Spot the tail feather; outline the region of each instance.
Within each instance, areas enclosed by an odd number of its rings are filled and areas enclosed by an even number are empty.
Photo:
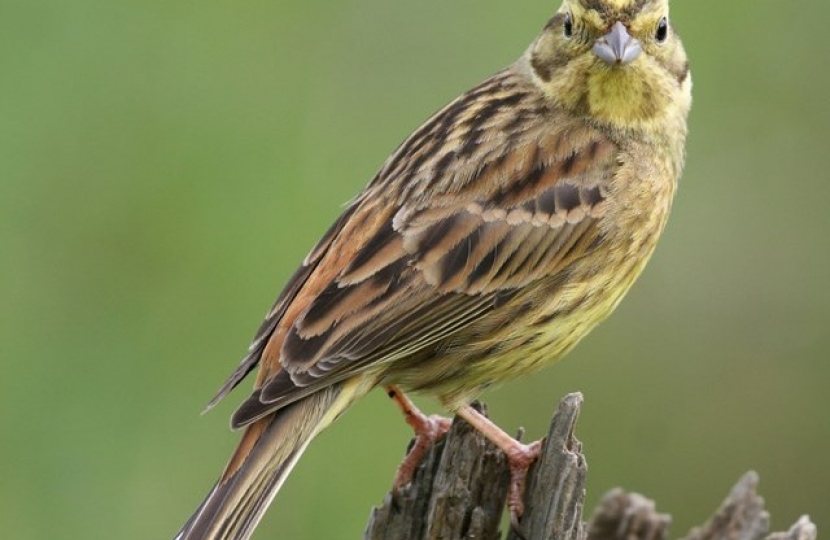
[[[336,385],[317,392],[280,410],[248,427],[236,452],[222,476],[199,508],[173,540],[246,540],[250,537],[263,514],[313,437],[340,415],[355,397],[348,386]]]

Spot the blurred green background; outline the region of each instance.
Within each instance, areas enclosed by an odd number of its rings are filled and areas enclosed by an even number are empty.
[[[3,0],[0,4],[0,520],[3,538],[170,538],[210,488],[238,438],[227,429],[229,415],[251,386],[247,383],[207,417],[198,413],[244,353],[261,317],[307,250],[401,140],[436,108],[517,57],[559,5],[552,1],[398,0],[285,1]],[[523,424],[532,437],[542,436],[559,397],[578,388],[587,397],[577,435],[585,442],[589,466],[589,506],[614,485],[641,491],[673,515],[675,536],[709,516],[744,470],[758,469],[775,528],[784,528],[805,512],[821,527],[830,525],[829,398],[830,304],[830,178],[826,164],[830,116],[827,30],[830,2],[807,0],[790,10],[771,0],[675,0],[672,14],[692,58],[695,86],[688,163],[670,225],[649,269],[614,316],[557,367],[484,396],[496,421],[510,431]],[[379,391],[362,402],[313,444],[266,517],[256,538],[359,539],[370,510],[385,494],[410,434],[394,408]]]

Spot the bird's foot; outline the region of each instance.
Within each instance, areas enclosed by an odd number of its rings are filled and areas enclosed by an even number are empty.
[[[541,440],[528,444],[524,444],[514,439],[516,445],[508,449],[503,449],[508,460],[510,471],[510,482],[507,503],[510,514],[511,525],[515,531],[519,531],[519,520],[524,512],[524,494],[528,471],[530,467],[540,455],[542,444]]]
[[[415,436],[414,442],[397,470],[393,486],[393,493],[397,494],[399,490],[411,482],[414,473],[427,451],[439,440],[444,437],[451,427],[451,419],[436,415],[428,416],[421,412],[407,396],[396,387],[387,385],[386,389],[388,394],[400,408],[408,425],[413,429]]]

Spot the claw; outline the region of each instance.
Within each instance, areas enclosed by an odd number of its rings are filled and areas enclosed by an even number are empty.
[[[523,499],[528,470],[540,455],[542,441],[536,441],[527,445],[519,443],[504,451],[510,467],[510,483],[507,502],[510,513],[511,523],[518,532],[518,522],[524,511],[524,503]]]

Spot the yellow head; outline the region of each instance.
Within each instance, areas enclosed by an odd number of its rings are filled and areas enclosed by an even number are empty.
[[[549,98],[559,105],[620,129],[645,128],[677,118],[685,119],[691,103],[691,81],[688,61],[681,42],[670,22],[668,0],[564,0],[563,5],[529,49],[529,62],[535,81]]]

